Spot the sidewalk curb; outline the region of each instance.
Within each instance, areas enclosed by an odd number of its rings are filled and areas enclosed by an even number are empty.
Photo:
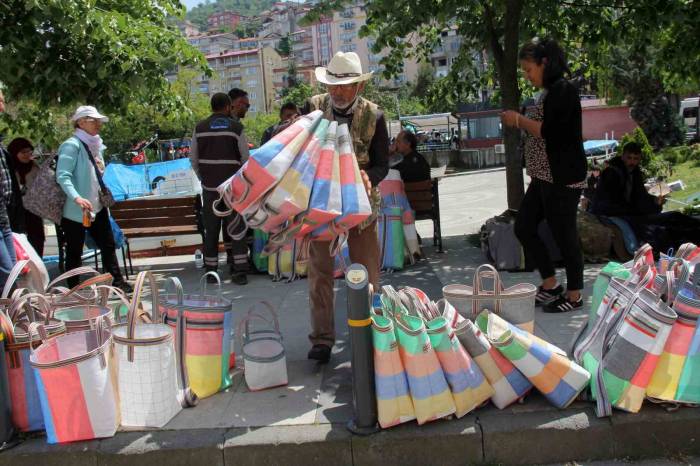
[[[700,411],[688,408],[670,413],[660,407],[647,404],[639,414],[628,414],[616,411],[611,419],[598,419],[588,403],[578,403],[566,410],[549,409],[532,411],[529,405],[514,406],[503,411],[488,408],[460,419],[433,422],[423,426],[409,423],[366,437],[353,436],[340,424],[322,424],[303,426],[273,426],[258,428],[209,429],[173,431],[126,432],[109,439],[62,445],[47,445],[44,438],[31,439],[19,446],[0,454],[0,466],[22,464],[57,466],[109,465],[148,466],[211,465],[251,466],[266,465],[302,466],[389,465],[395,464],[423,466],[427,464],[536,464],[621,458],[654,458],[700,454]]]

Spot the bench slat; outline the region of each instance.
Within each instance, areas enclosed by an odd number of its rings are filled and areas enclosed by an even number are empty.
[[[178,217],[195,215],[194,206],[190,205],[185,207],[168,207],[146,208],[111,211],[112,215],[119,224],[126,219],[141,219],[165,217]]]
[[[147,218],[127,219],[123,219],[118,222],[119,226],[123,229],[136,228],[148,228],[169,227],[182,226],[186,227],[195,226],[196,228],[197,223],[196,216],[193,214],[188,216],[166,217]]]
[[[431,191],[422,191],[420,192],[416,192],[406,193],[408,199],[410,203],[412,203],[416,201],[432,201],[433,197],[433,195]]]
[[[412,209],[418,214],[426,212],[432,213],[433,206],[432,201],[419,200],[421,201],[411,201],[410,204]]]
[[[195,196],[189,196],[185,197],[170,198],[156,199],[138,199],[121,201],[116,203],[110,210],[119,210],[166,207],[175,207],[194,206],[195,200]]]
[[[433,180],[424,180],[426,181],[414,182],[404,183],[404,188],[407,195],[412,192],[419,191],[431,191],[433,184]]]
[[[130,228],[122,229],[123,233],[129,238],[150,237],[158,237],[162,236],[164,237],[193,234],[199,234],[195,226],[169,226],[171,227],[149,228]]]

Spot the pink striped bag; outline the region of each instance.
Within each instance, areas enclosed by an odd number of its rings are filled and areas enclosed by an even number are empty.
[[[33,323],[30,327],[30,333],[38,332],[43,342],[30,356],[30,363],[34,368],[47,436],[48,444],[61,443],[98,438],[110,437],[114,435],[120,422],[116,381],[111,345],[112,337],[107,320],[101,316],[96,319],[95,329],[63,335],[49,339],[44,325]]]
[[[347,231],[368,219],[372,214],[372,207],[360,173],[358,162],[353,150],[351,137],[347,125],[343,124],[338,127],[337,140],[340,156],[339,160],[342,204],[342,214],[333,220],[334,227],[340,231]]]
[[[254,212],[259,206],[259,202],[265,194],[271,190],[281,179],[291,165],[304,144],[321,120],[322,116],[322,111],[316,111],[301,117],[286,129],[275,136],[252,155],[235,175],[223,183],[217,189],[221,198],[214,203],[215,214],[222,216],[228,216],[232,209],[244,215]],[[220,211],[218,206],[222,202],[227,206],[228,210]]]

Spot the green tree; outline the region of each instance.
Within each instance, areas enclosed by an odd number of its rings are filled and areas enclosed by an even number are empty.
[[[268,127],[278,123],[279,117],[277,113],[269,113],[271,114],[259,113],[246,117],[242,122],[244,126],[244,130],[248,140],[252,144],[256,147],[258,147],[263,133]]]
[[[201,73],[210,73],[205,61],[198,51],[187,43],[178,30],[169,25],[168,15],[180,15],[184,12],[178,0],[31,0],[9,0],[0,3],[0,81],[4,82],[11,99],[27,98],[43,105],[72,105],[78,102],[95,104],[106,110],[117,109],[136,99],[144,98],[162,107],[179,105],[169,90],[166,72],[179,66],[193,66]]]
[[[299,81],[295,86],[282,89],[281,95],[283,104],[289,102],[295,103],[298,107],[302,107],[308,99],[316,93],[313,87],[302,81]]]
[[[435,68],[428,62],[423,62],[419,65],[412,93],[413,96],[421,98],[427,95],[429,90],[435,81]]]
[[[287,57],[291,54],[292,48],[291,41],[289,35],[281,38],[279,44],[277,48],[277,52],[283,57]]]

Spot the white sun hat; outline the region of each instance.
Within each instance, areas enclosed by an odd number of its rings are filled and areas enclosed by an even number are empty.
[[[372,72],[366,73],[362,73],[362,66],[359,56],[354,52],[342,53],[344,52],[337,52],[326,67],[317,67],[315,70],[316,79],[323,84],[332,85],[340,85],[356,83],[368,80],[372,76]]]
[[[94,106],[79,106],[71,118],[71,121],[76,121],[82,118],[93,118],[100,121],[105,122],[109,121],[109,118],[107,116],[100,114]]]

